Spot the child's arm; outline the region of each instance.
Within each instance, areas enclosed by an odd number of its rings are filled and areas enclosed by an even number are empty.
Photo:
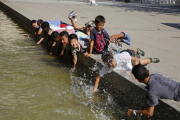
[[[89,57],[89,56],[93,55],[92,54],[94,42],[94,40],[91,40],[89,50],[89,54],[85,55],[87,56],[88,59]]]
[[[73,55],[73,60],[74,68],[72,70],[73,72],[76,71],[77,58],[77,55]]]
[[[154,106],[152,107],[150,107],[146,110],[140,110],[134,111],[134,114],[132,109],[128,109],[128,112],[126,114],[130,117],[136,116],[136,113],[138,115],[149,116],[153,116],[154,110]]]
[[[51,56],[54,49],[55,45],[56,47],[56,42],[53,42],[53,44],[51,48],[50,52]]]
[[[113,39],[118,38],[116,39],[124,37],[124,34],[123,33],[119,33],[121,34],[113,35],[109,38],[110,40],[108,41],[112,42]]]
[[[39,44],[44,40],[44,37],[43,37],[36,43]]]
[[[36,34],[29,34],[26,39],[27,41],[29,38],[30,37],[36,37]]]
[[[94,88],[94,92],[97,92],[97,90],[101,76],[97,76],[96,79]]]
[[[61,49],[59,56],[59,60],[60,59],[63,57],[65,49],[65,45],[63,43]]]
[[[45,34],[46,33],[42,32],[41,32],[40,36],[41,34],[41,39],[36,43],[39,44],[44,40],[44,38]]]
[[[41,35],[42,31],[42,29],[40,30],[38,30],[37,35]]]

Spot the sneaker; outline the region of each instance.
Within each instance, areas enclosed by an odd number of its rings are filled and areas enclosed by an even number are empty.
[[[120,32],[126,34],[126,32],[124,31],[122,31]]]
[[[156,63],[160,62],[160,59],[158,58],[149,58],[151,61],[151,63]]]
[[[70,20],[74,20],[76,18],[77,14],[75,11],[71,11],[68,16],[68,17]]]
[[[145,56],[145,52],[142,50],[138,48],[137,49],[137,54],[142,55],[140,56]]]

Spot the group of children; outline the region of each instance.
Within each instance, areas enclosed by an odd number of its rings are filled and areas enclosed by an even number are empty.
[[[102,54],[102,60],[104,64],[103,68],[100,70],[99,74],[96,78],[94,92],[98,91],[97,90],[100,79],[103,75],[110,73],[113,70],[123,70],[130,71],[126,74],[133,75],[140,82],[142,82],[148,85],[150,84],[148,81],[158,80],[162,82],[165,78],[167,81],[158,86],[165,88],[161,92],[169,91],[169,94],[175,94],[170,96],[165,95],[161,96],[163,94],[158,91],[159,88],[153,86],[154,82],[152,83],[148,93],[150,96],[148,99],[149,103],[150,101],[148,110],[140,111],[129,109],[127,113],[128,116],[145,115],[152,116],[154,111],[154,106],[158,104],[158,98],[163,97],[171,99],[178,101],[180,100],[180,94],[179,83],[175,83],[175,82],[157,74],[150,76],[148,70],[142,65],[146,65],[150,63],[158,63],[160,60],[157,58],[148,58],[142,59],[138,56],[144,56],[145,52],[140,49],[127,49],[122,47],[121,42],[123,42],[130,45],[130,36],[125,33],[127,32],[122,31],[118,34],[110,36],[104,28],[105,22],[105,18],[101,15],[97,16],[94,21],[90,21],[86,23],[82,26],[76,25],[76,19],[77,13],[73,11],[67,16],[71,21],[72,25],[69,25],[58,20],[54,21],[32,20],[31,25],[36,29],[34,34],[27,37],[33,36],[39,40],[37,44],[41,43],[45,37],[47,40],[46,47],[51,48],[50,53],[51,55],[54,47],[58,45],[58,50],[57,55],[61,60],[64,54],[68,54],[70,59],[73,63],[73,71],[76,71],[77,59],[77,52],[83,53],[85,57],[89,57],[93,54]],[[156,89],[158,92],[156,93],[152,90]],[[179,94],[178,92],[179,89]]]

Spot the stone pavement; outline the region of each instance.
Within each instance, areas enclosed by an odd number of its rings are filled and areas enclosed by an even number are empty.
[[[121,30],[125,30],[131,37],[132,41],[130,46],[123,44],[124,47],[131,48],[140,48],[146,52],[146,57],[157,57],[161,59],[161,62],[157,64],[152,64],[148,65],[161,71],[168,76],[177,80],[180,78],[179,69],[180,71],[180,66],[179,62],[180,56],[180,50],[179,46],[180,42],[180,8],[172,5],[154,5],[142,4],[128,3],[130,4],[120,2],[112,3],[111,1],[97,2],[99,6],[89,6],[89,3],[85,2],[81,0],[76,1],[48,0],[0,0],[2,1],[25,16],[31,19],[38,19],[40,18],[46,20],[61,20],[70,24],[70,22],[67,17],[70,11],[75,10],[78,15],[78,19],[77,24],[81,25],[87,21],[92,20],[98,15],[103,15],[106,19],[105,28],[110,35],[116,34],[120,33]]]

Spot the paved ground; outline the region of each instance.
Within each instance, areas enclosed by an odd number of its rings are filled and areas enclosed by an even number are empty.
[[[179,75],[180,67],[179,61],[180,57],[180,50],[179,46],[180,42],[180,7],[176,7],[171,5],[145,5],[141,4],[129,3],[130,4],[120,2],[116,3],[108,2],[98,2],[98,6],[89,6],[89,4],[80,0],[76,1],[48,0],[2,0],[8,5],[15,9],[25,16],[31,19],[38,19],[40,18],[46,20],[56,20],[58,19],[68,23],[70,23],[67,17],[71,10],[75,10],[78,14],[78,20],[77,24],[81,25],[85,22],[89,20],[93,20],[97,15],[103,15],[106,19],[105,28],[110,35],[117,34],[122,30],[124,30],[130,35],[132,40],[130,46],[123,45],[129,48],[139,48],[143,49],[146,53],[146,57],[157,57],[161,59],[161,63],[148,65],[155,68],[165,73],[178,79],[180,78],[180,73]]]

